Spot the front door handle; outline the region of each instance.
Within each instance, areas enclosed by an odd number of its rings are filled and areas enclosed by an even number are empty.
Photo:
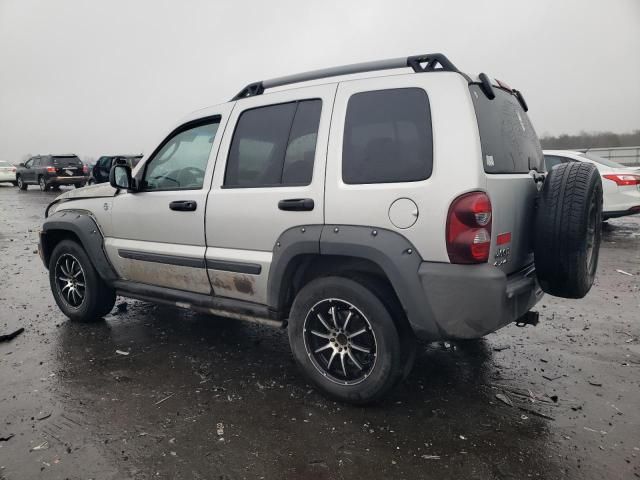
[[[284,199],[279,201],[278,206],[279,210],[294,211],[310,211],[314,209],[314,200],[310,198],[304,198],[300,199]]]
[[[169,209],[176,211],[195,211],[197,207],[197,202],[190,200],[184,200],[182,201],[174,201],[169,204]]]

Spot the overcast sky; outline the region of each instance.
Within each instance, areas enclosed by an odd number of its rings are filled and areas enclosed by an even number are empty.
[[[289,1],[103,0],[0,0],[0,159],[17,162],[26,154],[74,152],[82,156],[149,151],[178,119],[192,110],[227,101],[248,82],[327,66],[430,52],[444,52],[461,70],[475,74],[482,71],[503,80],[524,92],[538,135],[598,130],[625,132],[640,128],[640,0],[586,0],[359,1],[299,0]]]

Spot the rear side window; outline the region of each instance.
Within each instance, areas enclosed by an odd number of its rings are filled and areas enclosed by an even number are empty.
[[[322,101],[315,99],[256,108],[243,112],[239,118],[231,144],[225,174],[224,186],[230,188],[307,185],[311,183]]]
[[[544,155],[545,164],[547,170],[551,170],[554,167],[558,165],[563,163],[567,163],[576,160],[569,159],[569,158],[552,155]]]
[[[347,107],[343,145],[342,173],[343,181],[348,184],[362,184],[421,181],[431,176],[433,163],[433,148],[431,118],[428,96],[424,90],[417,88],[404,88],[357,93],[350,97]]]
[[[491,100],[487,98],[478,85],[470,85],[471,96],[474,104],[480,136],[484,168],[485,172],[494,174],[527,173],[532,169],[543,171],[544,165],[544,158],[538,137],[526,113],[522,108],[515,96],[499,88],[495,88],[495,98]]]

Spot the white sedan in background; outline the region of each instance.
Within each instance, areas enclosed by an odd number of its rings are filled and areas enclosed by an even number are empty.
[[[597,167],[602,178],[603,190],[603,220],[640,213],[640,168],[634,167],[628,167],[592,154],[565,150],[544,150],[545,163],[548,171],[558,164],[576,161],[591,163]]]
[[[13,184],[15,186],[17,185],[16,176],[16,167],[13,165],[5,161],[0,161],[0,183],[8,182]]]

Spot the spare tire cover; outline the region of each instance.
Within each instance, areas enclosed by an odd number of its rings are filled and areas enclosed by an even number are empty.
[[[542,289],[550,295],[567,298],[583,298],[592,286],[597,267],[601,235],[602,211],[602,185],[599,172],[594,165],[584,162],[571,162],[556,166],[547,175],[542,189],[539,193],[535,222],[534,251],[537,276]]]

